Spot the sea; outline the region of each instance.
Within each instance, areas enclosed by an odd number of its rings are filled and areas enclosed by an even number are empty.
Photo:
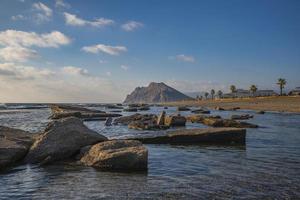
[[[250,114],[255,116],[247,122],[259,125],[257,129],[247,129],[246,145],[241,147],[231,146],[183,145],[146,145],[149,152],[148,172],[138,173],[105,172],[89,167],[83,166],[69,162],[62,162],[44,166],[29,165],[21,165],[0,173],[0,199],[146,199],[300,199],[300,115],[291,113],[267,112],[262,115],[249,110],[225,111],[214,111],[210,114],[228,118],[234,114]],[[1,104],[0,109],[0,126],[6,126],[21,129],[35,133],[41,133],[48,123],[51,111],[47,104]],[[142,131],[130,130],[127,126],[117,125],[105,128],[103,121],[89,121],[84,122],[86,126],[110,138],[121,138],[145,134],[150,134]],[[139,112],[158,114],[164,109],[169,115],[177,113],[176,107],[162,107],[152,106],[149,111]],[[97,110],[112,111],[101,104],[79,104],[81,106]],[[206,127],[205,125],[194,123],[187,123],[187,129]],[[179,113],[185,115],[192,114],[188,111]],[[134,113],[121,112],[125,115],[130,115]],[[154,130],[151,134],[157,134]]]

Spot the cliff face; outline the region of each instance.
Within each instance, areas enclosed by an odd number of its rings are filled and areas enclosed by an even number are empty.
[[[157,83],[151,82],[148,87],[137,87],[131,94],[127,95],[126,99],[125,99],[124,103],[151,103],[168,102],[186,100],[191,100],[192,98],[188,96],[187,96],[173,88],[166,85],[167,84],[161,83]]]

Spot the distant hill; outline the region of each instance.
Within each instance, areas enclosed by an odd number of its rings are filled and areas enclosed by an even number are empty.
[[[131,94],[127,95],[126,99],[125,99],[124,103],[154,103],[167,102],[178,101],[187,100],[191,100],[192,98],[167,85],[164,83],[159,83],[151,82],[148,87],[137,87]]]
[[[201,97],[201,96],[204,97],[205,96],[205,92],[184,92],[184,94],[190,97],[195,98],[198,96]]]

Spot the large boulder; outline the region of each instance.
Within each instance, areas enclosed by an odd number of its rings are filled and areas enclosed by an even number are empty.
[[[143,114],[145,115],[140,114],[136,113],[138,114],[132,114],[134,115],[120,117],[114,120],[114,124],[118,124],[127,125],[131,123],[131,122],[138,121],[151,121],[155,122],[157,118],[157,116],[152,114]]]
[[[168,126],[185,126],[186,122],[186,118],[183,116],[178,115],[175,115],[171,116],[166,116],[165,119],[165,125]]]
[[[65,118],[55,121],[51,122],[46,129],[44,133],[39,136],[31,147],[25,159],[29,163],[47,163],[68,158],[72,156],[79,151],[81,147],[94,144],[100,142],[108,140],[106,137],[95,132],[87,128],[80,119],[73,117]]]
[[[102,142],[92,146],[85,154],[80,160],[85,165],[94,167],[99,169],[108,170],[146,170],[148,162],[148,153],[147,149],[143,146],[141,142],[133,140],[112,140],[110,141]]]
[[[131,139],[138,140],[146,144],[212,144],[235,145],[245,145],[246,137],[246,129],[234,128],[201,128],[197,129],[187,129],[171,131],[168,131],[166,135],[144,136],[140,136],[133,138],[129,138]]]
[[[208,126],[217,127],[227,127],[244,128],[258,128],[258,125],[252,124],[250,123],[237,121],[229,119],[220,119],[210,118],[206,118],[201,122],[204,124]]]
[[[35,135],[25,131],[12,128],[11,128],[0,126],[0,170],[4,169],[8,167],[17,163],[17,162],[22,160],[26,155],[28,151],[34,140]]]

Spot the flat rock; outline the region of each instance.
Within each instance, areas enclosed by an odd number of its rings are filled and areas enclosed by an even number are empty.
[[[10,166],[15,164],[23,159],[26,155],[31,145],[33,144],[35,135],[25,131],[12,128],[11,128],[0,126],[0,170],[4,169]]]
[[[190,108],[183,106],[179,106],[181,107],[177,107],[177,111],[190,111]]]
[[[229,119],[218,119],[210,118],[206,118],[201,122],[204,124],[208,126],[219,127],[227,127],[244,128],[258,128],[258,125],[252,124],[250,123],[237,121]]]
[[[192,110],[191,112],[197,114],[210,114],[210,111],[209,110],[197,109],[196,110]]]
[[[146,144],[215,144],[234,145],[236,144],[241,145],[245,145],[246,129],[234,128],[201,128],[199,129],[188,129],[172,131],[168,131],[166,135],[160,136],[150,136],[144,137],[138,136],[140,137],[130,138],[131,139],[138,140]]]
[[[141,142],[133,140],[110,140],[112,141],[107,141],[96,144],[91,147],[80,160],[85,165],[94,167],[99,169],[108,170],[146,170],[148,163],[148,150],[143,146]]]
[[[194,123],[202,123],[205,118],[221,119],[221,117],[217,115],[216,116],[210,115],[209,116],[205,115],[188,115],[190,116],[186,116],[187,121]]]
[[[254,117],[253,116],[253,115],[246,114],[244,115],[232,115],[231,118],[233,120],[246,120]]]
[[[157,120],[157,116],[153,114],[143,114],[145,115],[137,113],[129,116],[125,116],[117,118],[114,120],[114,124],[117,124],[128,125],[132,122],[137,121],[151,121],[155,122]]]
[[[95,132],[87,128],[79,118],[69,117],[70,118],[65,118],[49,123],[43,134],[39,135],[34,143],[31,147],[25,159],[29,163],[47,163],[55,161],[60,160],[66,159],[72,156],[79,151],[81,147],[94,144],[102,141],[106,141],[108,139],[106,137]]]

